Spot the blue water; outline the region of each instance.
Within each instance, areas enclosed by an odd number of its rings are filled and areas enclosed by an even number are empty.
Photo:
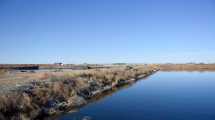
[[[82,108],[76,113],[65,114],[58,119],[63,120],[81,120],[86,117],[89,120],[215,120],[215,72],[159,72],[144,80],[139,81],[133,85],[125,89],[120,90],[110,96],[106,97],[100,101],[92,103]]]

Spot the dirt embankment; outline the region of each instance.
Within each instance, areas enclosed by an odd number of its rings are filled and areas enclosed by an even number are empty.
[[[105,69],[96,69],[84,71],[81,71],[73,73],[61,75],[56,76],[52,74],[47,76],[48,79],[43,81],[34,81],[30,83],[26,86],[22,86],[18,89],[8,94],[2,94],[0,97],[0,119],[3,120],[11,120],[9,119],[16,120],[16,119],[23,120],[40,120],[45,117],[61,113],[79,107],[88,103],[88,101],[96,96],[101,95],[105,92],[110,91],[114,88],[127,84],[132,83],[141,78],[146,77],[153,73],[157,71],[157,69],[151,66],[128,66],[126,67],[115,68]]]
[[[160,64],[159,67],[161,71],[215,71],[215,64]]]

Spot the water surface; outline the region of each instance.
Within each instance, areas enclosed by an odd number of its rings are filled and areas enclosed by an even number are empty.
[[[87,118],[91,120],[215,120],[215,72],[159,72],[144,80],[141,80],[136,83],[128,88],[120,90],[117,92],[99,101],[90,104],[82,108],[76,113],[65,114],[58,119],[63,120],[80,120],[84,118]]]

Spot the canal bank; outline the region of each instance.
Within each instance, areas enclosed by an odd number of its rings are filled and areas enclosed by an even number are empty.
[[[34,119],[42,119],[78,108],[87,104],[93,98],[102,95],[106,92],[110,91],[116,88],[135,82],[140,79],[148,76],[156,72],[158,69],[151,67],[145,67],[135,66],[133,67],[126,67],[118,69],[109,69],[95,70],[84,72],[80,74],[73,76],[55,77],[49,80],[42,82],[33,82],[26,86],[22,86],[19,90],[13,92],[13,93],[1,96],[1,109],[0,107],[1,112],[0,117],[3,119],[23,119],[27,120]]]

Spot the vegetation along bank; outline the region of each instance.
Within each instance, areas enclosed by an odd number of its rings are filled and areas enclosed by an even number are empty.
[[[17,89],[7,93],[0,96],[0,120],[8,120],[30,120],[43,119],[46,117],[62,113],[82,106],[87,104],[91,99],[115,88],[128,84],[132,83],[140,79],[148,76],[152,74],[158,70],[156,66],[135,65],[131,66],[125,66],[109,68],[94,69],[72,72],[58,76],[53,74],[47,75],[47,80],[38,81],[33,81],[27,84],[28,85],[21,86]]]

